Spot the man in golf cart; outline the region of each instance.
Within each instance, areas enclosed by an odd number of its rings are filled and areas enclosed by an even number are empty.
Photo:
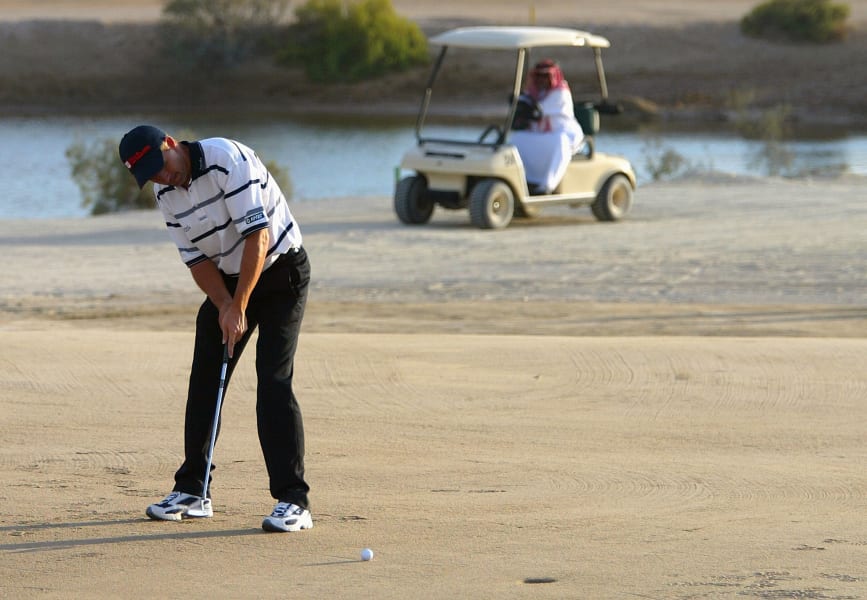
[[[550,194],[555,190],[562,179],[573,155],[580,151],[584,143],[584,136],[581,126],[575,118],[572,95],[559,65],[551,59],[545,59],[536,64],[529,74],[527,84],[521,96],[510,141],[517,149],[522,160],[531,194]]]

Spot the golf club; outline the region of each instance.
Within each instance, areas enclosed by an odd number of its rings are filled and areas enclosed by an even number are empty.
[[[209,481],[213,455],[216,440],[221,408],[225,387],[227,367],[229,362],[228,349],[228,344],[224,344],[222,364],[215,411],[212,426],[209,446],[207,454],[201,499],[201,508],[191,508],[186,512],[190,516],[206,517],[213,513],[209,510],[211,503],[208,493]]]

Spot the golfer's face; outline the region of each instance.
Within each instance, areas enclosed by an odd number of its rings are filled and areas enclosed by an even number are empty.
[[[163,169],[156,174],[151,180],[155,183],[163,185],[170,185],[176,187],[181,187],[187,184],[190,179],[190,174],[185,157],[177,145],[173,145],[162,151],[164,163]]]

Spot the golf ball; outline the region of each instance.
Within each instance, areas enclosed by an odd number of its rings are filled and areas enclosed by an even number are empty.
[[[364,561],[369,561],[373,558],[374,554],[372,550],[369,548],[364,548],[361,552],[361,559]]]

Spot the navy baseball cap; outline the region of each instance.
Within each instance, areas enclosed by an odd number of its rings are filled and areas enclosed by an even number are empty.
[[[124,135],[119,145],[119,154],[121,160],[134,176],[141,189],[149,180],[162,170],[164,163],[161,146],[168,134],[156,127],[148,125],[140,125]]]

